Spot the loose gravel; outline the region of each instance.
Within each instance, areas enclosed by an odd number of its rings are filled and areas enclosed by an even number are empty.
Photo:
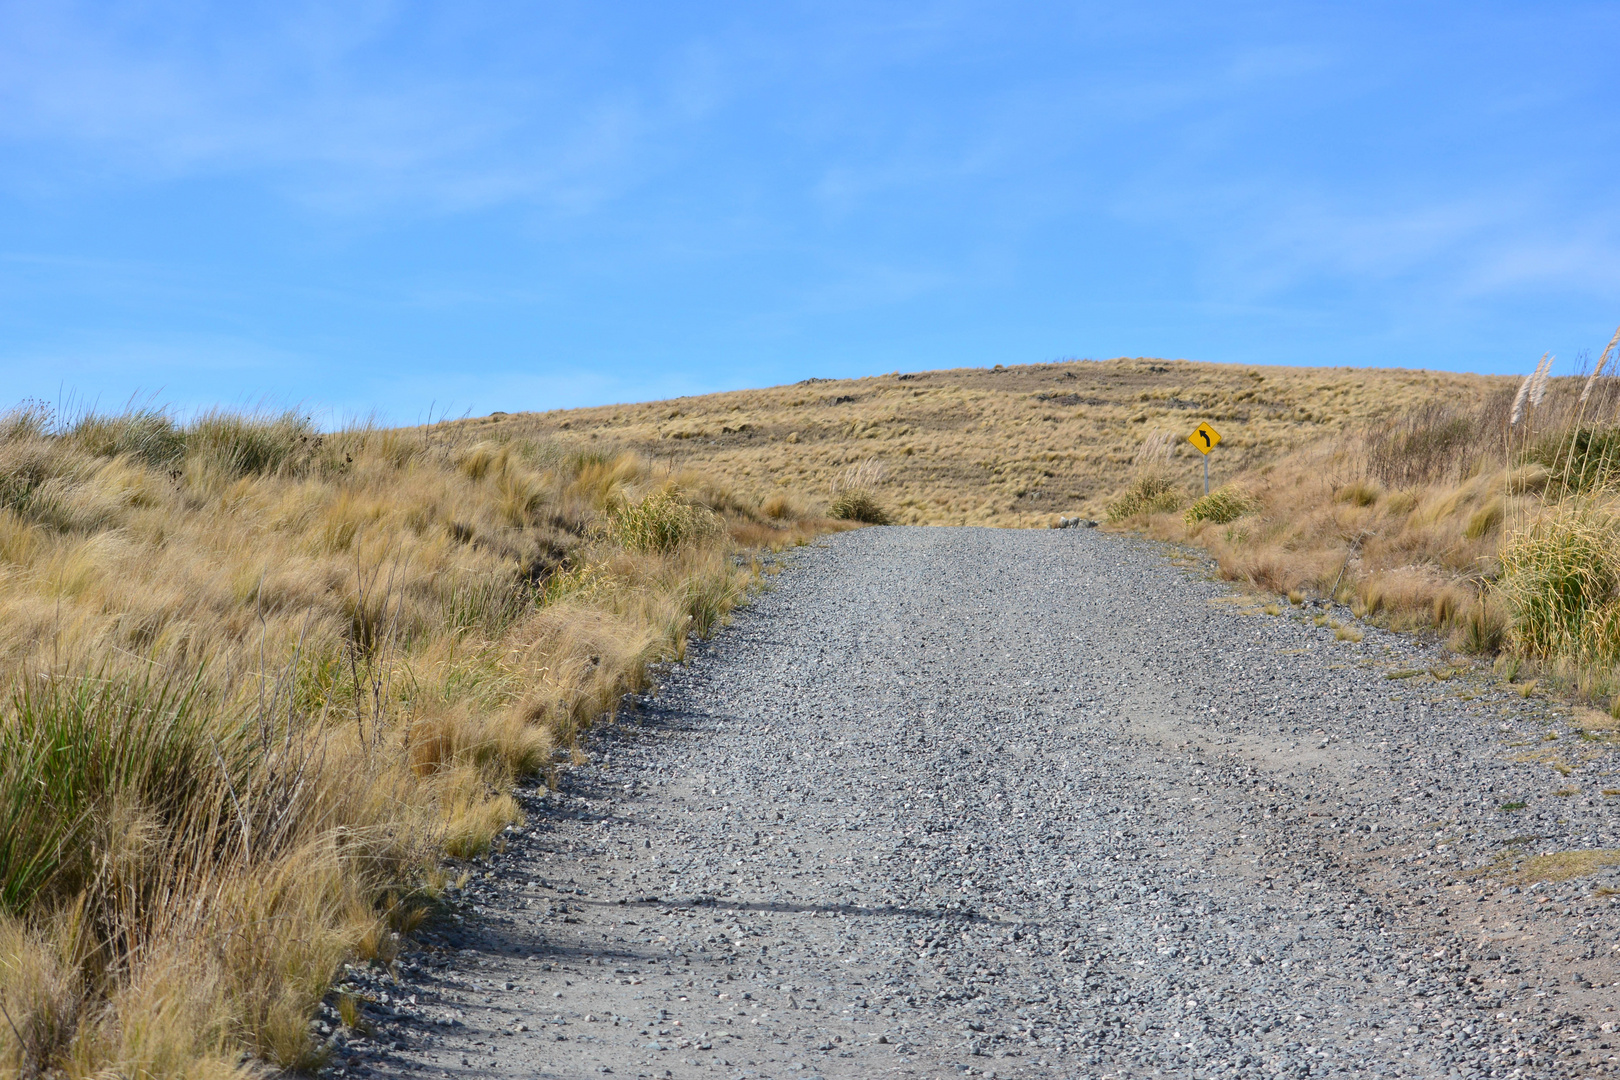
[[[1599,1076],[1620,1073],[1620,878],[1612,867],[1560,884],[1531,884],[1523,860],[1540,854],[1618,848],[1612,752],[1568,707],[1520,693],[1408,637],[1352,626],[1342,610],[1256,606],[1210,578],[1201,557],[1096,531],[885,528],[846,533],[792,555],[774,585],[590,742],[588,765],[560,766],[556,790],[525,792],[530,820],[487,859],[470,863],[450,906],[393,971],[351,968],[343,988],[364,1002],[366,1036],[326,1015],[336,1076],[1009,1077]]]

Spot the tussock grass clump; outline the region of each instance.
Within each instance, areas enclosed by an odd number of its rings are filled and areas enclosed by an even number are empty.
[[[167,411],[141,407],[118,414],[87,413],[60,425],[62,442],[97,458],[115,458],[128,455],[153,468],[166,469],[184,465],[213,468],[233,476],[271,473],[290,467],[309,466],[323,443],[311,420],[291,412],[280,414],[246,414],[217,410],[202,414],[186,425],[179,424]],[[36,435],[50,434],[55,424],[50,412],[30,409]]]
[[[1505,500],[1492,500],[1472,513],[1468,518],[1463,534],[1466,539],[1479,539],[1497,530],[1503,522],[1505,514]]]
[[[761,510],[765,516],[773,521],[780,521],[798,516],[795,512],[797,508],[789,495],[783,492],[777,492],[768,496],[761,504]]]
[[[1344,502],[1359,507],[1366,507],[1374,505],[1382,495],[1382,491],[1377,485],[1366,480],[1355,480],[1341,488],[1338,494],[1339,499]]]
[[[682,546],[709,538],[719,531],[718,520],[708,508],[685,501],[676,491],[662,490],[647,495],[638,502],[621,507],[610,516],[608,526],[610,534],[619,545],[630,551],[665,553],[674,551]]]
[[[833,519],[872,525],[891,525],[894,520],[893,515],[879,500],[875,492],[887,475],[883,463],[869,457],[844,469],[832,485],[832,496],[827,513]]]
[[[1201,521],[1217,524],[1228,523],[1254,510],[1253,502],[1246,493],[1236,488],[1226,487],[1199,498],[1185,512],[1184,519],[1189,525]]]
[[[1585,509],[1570,509],[1541,516],[1509,539],[1503,551],[1499,592],[1510,614],[1510,643],[1522,653],[1545,661],[1561,655],[1588,654],[1606,659],[1615,657],[1620,643],[1615,618],[1604,618],[1603,613],[1615,600],[1620,581],[1620,550],[1614,520]]]
[[[16,686],[0,730],[0,815],[8,824],[0,838],[0,908],[13,915],[28,911],[43,899],[65,900],[86,888],[97,873],[94,830],[103,826],[108,812],[134,814],[156,829],[184,828],[206,791],[222,783],[241,786],[251,767],[251,746],[244,731],[207,723],[197,681],[156,683],[146,678],[94,677],[23,682]]]
[[[1474,655],[1491,656],[1499,652],[1504,646],[1507,636],[1507,618],[1499,605],[1489,596],[1478,599],[1468,607],[1456,641],[1459,648]]]
[[[162,468],[178,464],[186,452],[187,442],[184,433],[166,412],[150,409],[134,409],[122,414],[87,414],[73,423],[66,433],[66,438],[91,455],[107,458],[131,455],[152,466]],[[45,434],[42,423],[36,434]]]
[[[1180,487],[1167,477],[1159,474],[1150,474],[1138,478],[1117,498],[1108,504],[1107,511],[1108,520],[1118,522],[1144,515],[1163,513],[1173,513],[1185,505],[1186,499]]]
[[[871,525],[891,525],[894,519],[872,492],[863,488],[845,489],[834,496],[828,507],[829,516],[838,520],[858,522]]]
[[[223,411],[213,411],[204,414],[187,426],[183,437],[187,455],[193,464],[211,467],[233,476],[270,474],[291,468],[307,468],[324,444],[310,420],[291,412],[274,416],[246,415]]]

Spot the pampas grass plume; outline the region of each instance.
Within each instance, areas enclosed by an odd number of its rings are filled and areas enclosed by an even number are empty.
[[[1579,400],[1580,404],[1585,404],[1590,395],[1596,380],[1601,374],[1617,343],[1620,343],[1620,327],[1617,327],[1616,332],[1602,353],[1598,362],[1587,379]]]
[[[1549,382],[1550,368],[1554,358],[1550,353],[1545,353],[1533,375],[1529,395],[1529,402],[1532,407],[1540,405]]]
[[[1513,401],[1509,423],[1510,427],[1518,424],[1522,418],[1524,406],[1531,386],[1533,375],[1527,375],[1523,380]]]

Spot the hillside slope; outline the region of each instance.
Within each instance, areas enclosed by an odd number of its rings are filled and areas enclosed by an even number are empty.
[[[453,422],[458,437],[576,443],[595,449],[625,449],[718,478],[763,500],[776,492],[825,500],[842,471],[862,461],[877,461],[887,477],[879,492],[901,523],[1043,526],[1065,513],[1100,514],[1107,499],[1127,483],[1132,461],[1147,438],[1161,432],[1173,438],[1172,466],[1201,484],[1197,454],[1181,440],[1204,419],[1225,437],[1212,460],[1214,483],[1428,400],[1473,407],[1509,381],[1486,376],[1396,369],[1277,368],[1141,359],[1118,359],[884,375],[852,380],[810,380],[788,386],[705,395],[650,403],[491,416]]]

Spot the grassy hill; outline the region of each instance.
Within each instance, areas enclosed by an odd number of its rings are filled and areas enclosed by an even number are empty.
[[[1170,462],[1191,483],[1199,467],[1196,452],[1182,441],[1201,420],[1211,421],[1224,438],[1211,463],[1215,484],[1278,459],[1297,448],[1341,439],[1378,420],[1433,400],[1471,409],[1509,382],[1486,376],[1392,369],[1272,368],[1141,359],[1117,359],[886,375],[852,380],[812,380],[788,386],[721,393],[650,403],[537,413],[499,414],[448,424],[457,439],[565,443],[581,449],[628,450],[675,467],[704,473],[762,501],[776,494],[808,505],[828,502],[845,469],[870,461],[882,470],[879,493],[899,522],[1041,527],[1064,515],[1102,516],[1107,502],[1131,481],[1134,461],[1151,438],[1169,439]]]

